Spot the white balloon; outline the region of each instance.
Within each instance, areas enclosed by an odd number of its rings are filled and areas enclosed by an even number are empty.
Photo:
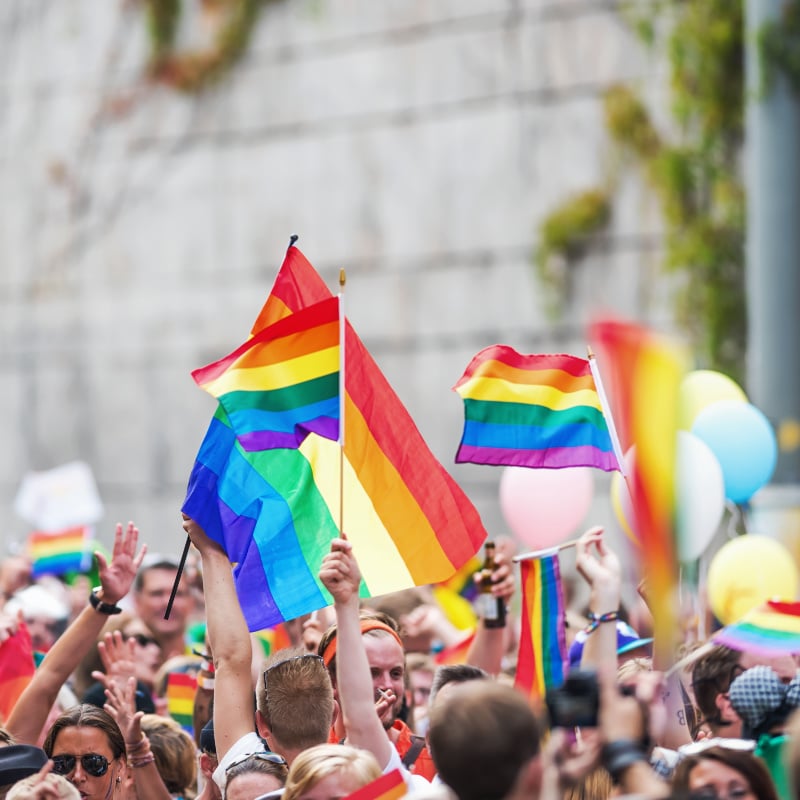
[[[721,521],[725,506],[725,488],[722,468],[713,451],[698,437],[682,429],[678,434],[676,462],[676,521],[678,557],[681,562],[693,561],[701,556],[708,546]]]

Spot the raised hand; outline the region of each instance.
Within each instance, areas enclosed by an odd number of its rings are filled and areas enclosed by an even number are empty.
[[[137,555],[136,551],[139,533],[133,522],[129,522],[124,531],[121,523],[116,524],[115,536],[111,563],[107,562],[104,556],[99,551],[95,551],[102,590],[101,598],[105,603],[115,604],[128,594],[147,549],[144,544]]]
[[[201,555],[215,550],[220,552],[224,552],[220,544],[210,538],[199,524],[194,520],[185,514],[182,514],[182,527],[189,537],[193,545],[197,548]]]
[[[106,633],[102,641],[98,643],[98,650],[103,666],[104,673],[120,685],[125,686],[129,678],[136,677],[135,643],[132,638],[126,641],[120,630],[110,633]],[[100,681],[98,672],[93,672],[91,676]]]
[[[142,739],[141,720],[145,713],[136,710],[135,698],[136,692],[136,678],[129,678],[125,684],[120,684],[115,680],[101,673],[93,673],[93,676],[97,675],[105,687],[106,701],[104,708],[116,721],[128,746],[136,746]]]
[[[337,605],[346,605],[351,602],[358,602],[358,595],[361,576],[359,568],[352,551],[352,545],[349,541],[337,538],[331,541],[331,550],[323,559],[319,575],[320,580],[332,595]]]

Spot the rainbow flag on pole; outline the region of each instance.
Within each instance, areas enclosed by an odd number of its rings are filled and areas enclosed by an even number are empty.
[[[220,403],[202,443],[191,474],[183,511],[197,521],[211,538],[220,543],[235,566],[234,574],[240,603],[251,630],[260,630],[331,604],[332,598],[318,579],[319,568],[333,538],[339,535],[340,445],[311,432],[299,447],[251,452],[243,448],[234,422]],[[343,462],[344,480],[343,527],[356,552],[363,577],[361,596],[374,596],[414,586],[447,580],[477,552],[487,535],[476,509],[429,449],[409,415],[349,323],[345,325],[346,372],[344,405],[347,429]],[[269,296],[253,328],[254,335],[282,319],[332,296],[318,274],[295,246],[291,245]]]
[[[787,654],[800,654],[800,602],[787,602],[772,599],[748,612],[742,619],[718,631],[711,638],[717,644],[722,644],[736,650],[744,650],[768,657]]]
[[[588,360],[569,355],[522,355],[506,345],[493,345],[479,352],[472,360],[454,388],[464,401],[465,425],[455,462],[546,468],[586,466],[611,471],[619,468]]]
[[[522,616],[515,686],[533,699],[543,700],[547,689],[561,686],[566,675],[568,661],[565,632],[565,607],[557,551],[544,552],[541,557],[519,562],[522,588]]]
[[[69,572],[84,572],[90,569],[92,562],[92,554],[90,549],[91,529],[86,526],[79,526],[52,533],[44,532],[35,532],[29,535],[27,542],[27,550],[32,562],[32,576],[35,578],[45,574],[60,575]]]
[[[339,381],[340,359],[339,332],[339,299],[330,298],[300,311],[263,329],[226,357],[192,373],[195,383],[220,401],[244,450],[251,452],[283,447],[298,447],[310,432],[335,440],[339,437]]]
[[[348,795],[342,800],[396,800],[407,795],[407,788],[403,777],[399,769],[395,769]]]

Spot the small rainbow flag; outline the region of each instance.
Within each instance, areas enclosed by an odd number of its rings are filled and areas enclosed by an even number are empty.
[[[436,665],[453,665],[466,663],[466,658],[470,648],[475,638],[475,630],[471,630],[469,633],[458,641],[435,654],[434,658]]]
[[[800,602],[786,602],[772,599],[750,611],[739,621],[727,626],[714,634],[711,639],[717,644],[723,644],[732,649],[750,651],[766,657],[787,654],[800,654]]]
[[[531,698],[539,700],[544,698],[547,689],[561,686],[565,677],[568,664],[565,633],[565,607],[557,551],[551,551],[538,558],[521,561],[520,568],[522,591],[522,616],[515,686]]]
[[[339,438],[340,394],[339,299],[333,297],[302,310],[263,329],[226,357],[192,372],[195,383],[220,401],[244,451],[255,452],[276,448],[297,448],[312,431],[333,441]]]
[[[184,730],[193,736],[193,720],[194,702],[197,689],[197,681],[194,675],[181,672],[170,672],[167,677],[166,695],[168,712],[171,717],[182,726]]]
[[[18,627],[17,632],[0,644],[0,724],[4,723],[8,718],[18,699],[33,677],[35,669],[31,638],[26,625],[22,622]]]
[[[619,468],[588,360],[569,355],[522,355],[507,345],[493,345],[479,352],[472,360],[454,388],[464,401],[465,425],[455,462],[546,468],[587,466],[613,472]]]
[[[347,429],[343,451],[335,442],[311,432],[298,447],[249,452],[240,443],[233,423],[220,403],[196,457],[182,510],[198,522],[209,536],[223,546],[232,564],[239,600],[250,630],[260,630],[331,604],[332,598],[318,578],[319,570],[333,538],[339,535],[340,507],[340,474],[344,475],[343,527],[357,554],[362,575],[361,597],[368,597],[447,580],[479,550],[487,534],[475,507],[428,447],[412,419],[350,324],[345,322],[346,374],[344,404]],[[333,296],[319,275],[292,242],[271,292],[251,332],[256,337],[262,329]]]
[[[395,769],[375,780],[353,793],[346,796],[343,800],[396,800],[407,795],[407,787],[399,769]]]
[[[42,532],[34,532],[28,536],[27,549],[32,562],[32,574],[34,578],[45,574],[60,575],[69,572],[86,572],[91,566],[92,555],[89,546],[92,530],[86,526],[77,526],[54,533]]]

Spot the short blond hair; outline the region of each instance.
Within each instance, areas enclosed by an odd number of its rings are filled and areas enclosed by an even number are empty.
[[[314,787],[318,782],[334,773],[344,774],[352,779],[353,786],[349,787],[350,793],[381,777],[382,771],[375,757],[371,752],[346,745],[332,744],[322,744],[310,748],[299,754],[290,767],[282,800],[295,800]]]
[[[170,793],[184,795],[188,793],[193,796],[196,785],[196,749],[193,738],[172,718],[153,714],[145,714],[141,720],[141,730],[148,738],[154,756],[157,769]]]
[[[55,790],[60,800],[80,800],[80,793],[64,776],[50,773],[43,779],[37,773],[15,783],[5,796],[7,800],[33,800],[40,796],[37,790],[41,785],[45,785],[48,789]]]

